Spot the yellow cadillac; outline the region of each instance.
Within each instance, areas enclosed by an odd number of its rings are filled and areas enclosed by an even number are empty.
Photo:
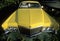
[[[9,16],[6,20],[2,25],[3,29],[5,30],[11,27],[12,28],[16,28],[14,27],[19,28],[21,34],[23,34],[29,36],[34,36],[39,35],[40,32],[50,32],[57,31],[59,29],[59,25],[53,17],[52,17],[42,9],[42,7],[39,2],[35,1],[23,1],[19,4],[19,8]]]

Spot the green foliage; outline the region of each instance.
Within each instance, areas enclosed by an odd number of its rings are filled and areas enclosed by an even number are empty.
[[[11,4],[19,4],[20,0],[4,0],[0,2],[0,9],[5,7],[6,6],[7,6]]]

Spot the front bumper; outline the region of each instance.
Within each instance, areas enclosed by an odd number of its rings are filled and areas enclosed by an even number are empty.
[[[50,28],[51,27],[45,28],[47,27],[43,28],[45,27],[38,27],[34,29],[28,29],[22,26],[20,26],[19,29],[21,34],[25,35],[29,37],[31,37],[36,36],[42,33],[43,32],[54,32],[54,29]]]

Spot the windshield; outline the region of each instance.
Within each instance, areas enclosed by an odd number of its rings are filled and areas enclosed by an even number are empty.
[[[19,7],[22,8],[37,8],[41,7],[39,3],[21,3]]]

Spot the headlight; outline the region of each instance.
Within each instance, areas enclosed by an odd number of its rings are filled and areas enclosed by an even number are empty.
[[[9,27],[9,28],[5,30],[5,34],[7,34],[11,32],[16,32],[18,29],[15,27]]]
[[[55,30],[53,28],[49,27],[43,27],[42,32],[53,32]]]
[[[46,27],[43,27],[42,31],[45,31],[46,29]]]

